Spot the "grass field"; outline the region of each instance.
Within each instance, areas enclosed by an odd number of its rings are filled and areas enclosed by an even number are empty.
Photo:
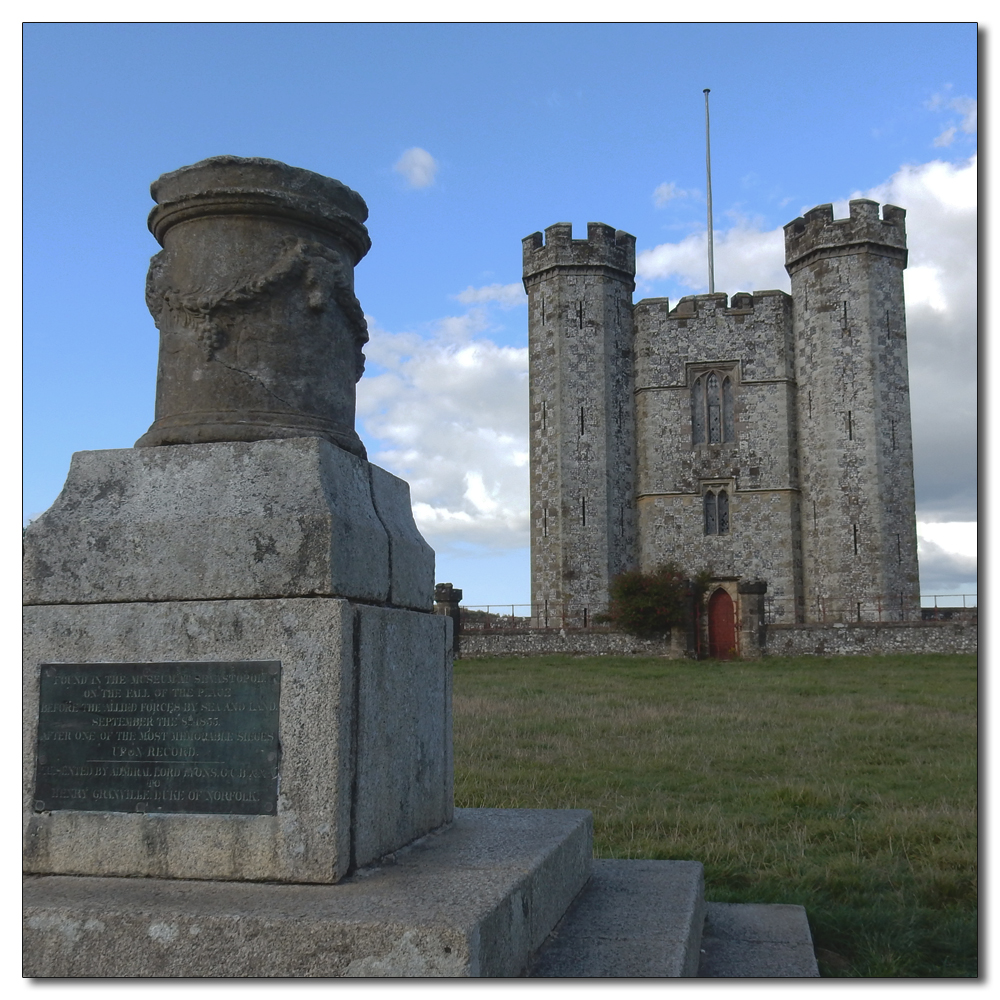
[[[902,977],[976,976],[977,972],[977,670],[974,656],[807,657],[725,662],[606,657],[458,660],[455,665],[455,804],[466,807],[588,808],[594,813],[595,857],[692,860],[703,862],[709,901],[798,903],[806,907],[823,976]]]

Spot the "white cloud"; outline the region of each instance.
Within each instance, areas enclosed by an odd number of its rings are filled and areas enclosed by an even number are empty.
[[[908,353],[918,512],[921,521],[973,521],[977,515],[977,240],[978,224],[977,191],[978,165],[976,156],[957,164],[940,161],[903,167],[881,186],[854,194],[905,207],[910,262],[903,276],[907,306]]]
[[[922,593],[947,595],[975,592],[977,584],[977,526],[975,522],[947,522],[931,523],[917,522],[918,550]]]
[[[653,193],[653,199],[654,205],[658,208],[662,208],[670,201],[674,199],[688,197],[697,193],[678,188],[674,182],[665,182],[657,186]]]
[[[426,337],[414,332],[389,333],[371,321],[371,340],[366,350],[376,372],[359,383],[358,414],[373,461],[410,481],[417,523],[433,546],[443,552],[511,552],[528,544],[527,350],[500,346],[490,339],[490,309],[525,301],[519,283],[468,288],[454,297],[471,307],[466,313],[441,319]],[[908,315],[908,342],[918,504],[922,590],[931,594],[975,589],[975,557],[966,540],[976,519],[976,157],[959,163],[934,162],[904,167],[878,188],[852,194],[906,207],[910,263],[904,274]],[[783,230],[766,231],[745,220],[716,235],[717,285],[730,292],[790,287],[783,266]],[[640,252],[637,259],[639,278],[647,286],[668,278],[697,293],[706,287],[705,233]],[[943,523],[964,522],[966,527],[945,527]]]
[[[790,289],[789,280],[783,266],[783,233],[781,228],[765,233],[743,221],[730,229],[715,233],[713,238],[715,263],[716,288],[724,287],[732,292],[760,290],[779,288],[786,291]],[[670,279],[693,292],[706,291],[707,279],[707,237],[705,232],[691,234],[679,243],[665,243],[637,254],[637,277],[646,284],[659,279]]]
[[[507,284],[496,283],[486,286],[475,288],[471,285],[463,291],[453,296],[454,299],[467,304],[477,304],[496,303],[503,308],[511,308],[527,304],[527,298],[522,282]]]
[[[393,169],[405,178],[410,187],[418,189],[428,187],[434,183],[439,164],[429,152],[419,147],[413,147],[404,151],[400,158],[395,164]]]
[[[365,351],[378,373],[364,377],[358,386],[358,413],[371,460],[410,482],[415,519],[422,533],[438,552],[473,547],[486,552],[526,547],[528,522],[527,349],[498,346],[485,335],[491,326],[486,312],[478,307],[463,315],[440,320],[428,336],[386,332],[369,318],[371,339]]]
[[[956,163],[940,161],[904,166],[883,184],[870,190],[853,192],[851,198],[865,197],[906,208],[909,262],[903,278],[907,301],[908,346],[918,508],[922,520],[972,521],[976,517],[977,227],[977,157]],[[791,288],[783,266],[783,229],[764,230],[744,221],[715,234],[716,288],[730,292]],[[707,283],[707,238],[703,230],[675,243],[665,243],[637,254],[637,273],[643,294],[657,294],[654,283],[669,281],[695,294],[705,291]],[[834,204],[837,217],[846,217],[848,198]]]
[[[978,529],[977,522],[918,522],[917,527],[918,536],[922,541],[934,544],[946,552],[963,558],[976,559],[978,546]]]
[[[952,120],[946,129],[936,137],[933,143],[935,147],[946,147],[951,145],[959,133],[974,135],[977,131],[977,100],[967,96],[960,96],[949,98],[943,94],[935,94],[927,104],[928,109],[935,111],[946,109],[959,113],[960,117],[958,121]]]

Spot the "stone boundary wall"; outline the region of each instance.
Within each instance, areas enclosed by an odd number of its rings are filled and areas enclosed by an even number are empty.
[[[765,656],[822,655],[872,655],[902,653],[976,654],[978,650],[978,622],[957,622],[917,621],[873,623],[770,625],[766,628]],[[465,633],[460,635],[458,657],[463,658],[494,656],[533,656],[557,654],[584,655],[635,655],[681,658],[687,657],[685,632],[677,629],[665,639],[641,639],[624,633],[587,631],[532,630],[512,633]]]
[[[686,636],[682,630],[676,630],[665,639],[643,639],[624,633],[589,631],[534,630],[514,633],[464,633],[460,635],[458,657],[471,658],[490,656],[533,656],[557,654],[584,655],[636,655],[681,658],[686,656]]]
[[[768,625],[765,656],[822,655],[870,655],[904,653],[976,654],[978,650],[978,622],[915,621],[871,623]]]

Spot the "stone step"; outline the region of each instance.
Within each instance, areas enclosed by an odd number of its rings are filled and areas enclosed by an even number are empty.
[[[590,860],[590,813],[570,810],[457,810],[452,826],[335,885],[290,885],[145,878],[104,878],[80,876],[29,876],[25,881],[25,977],[376,977],[689,978],[816,977],[818,973],[804,909],[800,906],[705,903],[702,864],[690,861]]]
[[[450,828],[423,838],[378,866],[358,872],[336,885],[320,885],[74,876],[28,876],[24,888],[24,977],[225,977],[517,977],[586,882],[591,864],[591,815],[583,810],[459,809]]]
[[[818,971],[805,911],[801,906],[705,903],[702,865],[694,861],[597,860],[593,862],[592,877],[536,956],[527,976],[534,978],[663,978],[686,977],[711,978],[753,978],[818,977]]]
[[[705,918],[703,867],[699,862],[639,860],[594,860],[590,880],[542,947],[528,975],[532,978],[627,977],[694,977],[698,971],[701,933]]]
[[[805,910],[802,906],[787,904],[742,904],[708,903],[701,945],[702,956],[697,975],[702,978],[818,978],[819,973]]]

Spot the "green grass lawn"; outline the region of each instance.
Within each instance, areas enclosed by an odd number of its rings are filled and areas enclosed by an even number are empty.
[[[520,659],[456,660],[454,706],[456,805],[466,807],[586,808],[594,812],[595,857],[699,860],[705,865],[706,896],[709,901],[797,903],[806,907],[823,976],[908,977],[975,976],[977,972],[977,672],[975,656],[920,656],[771,658],[760,661],[697,661],[642,658],[552,656]]]

